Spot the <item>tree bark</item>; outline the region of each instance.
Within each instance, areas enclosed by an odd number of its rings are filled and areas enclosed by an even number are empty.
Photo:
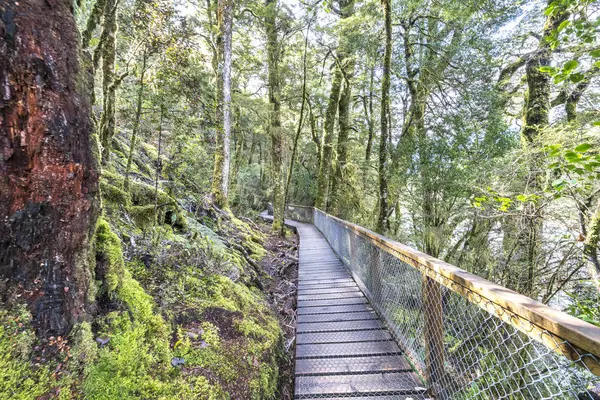
[[[82,34],[82,48],[87,50],[94,31],[100,22],[103,12],[105,8],[106,0],[96,0],[89,16],[86,22],[86,27]]]
[[[284,222],[285,200],[285,194],[283,164],[283,134],[281,124],[281,101],[279,67],[279,57],[280,53],[279,46],[277,25],[277,0],[266,0],[265,4],[266,12],[265,24],[267,36],[268,71],[269,102],[271,107],[270,116],[269,132],[271,140],[271,153],[273,185],[273,219],[272,229],[274,233],[283,234]]]
[[[389,227],[388,210],[388,185],[387,178],[388,170],[387,166],[388,162],[388,127],[390,115],[390,98],[389,100],[390,84],[392,41],[391,6],[390,0],[382,0],[384,16],[385,32],[385,47],[382,82],[381,97],[381,122],[379,153],[379,166],[378,170],[379,176],[379,209],[377,225],[377,232],[384,234]]]
[[[589,229],[588,229],[586,238],[584,242],[584,254],[588,261],[589,270],[593,282],[600,291],[600,264],[598,254],[598,247],[600,243],[600,200],[599,200],[595,211],[590,220]]]
[[[144,80],[146,71],[147,57],[147,53],[145,49],[142,56],[142,66],[139,80],[139,84],[136,107],[136,111],[132,133],[127,163],[125,173],[124,189],[129,192],[129,176],[131,169],[136,142],[140,126],[145,82]]]
[[[349,43],[343,31],[337,51],[337,60],[325,117],[324,130],[324,136],[322,154],[317,184],[317,193],[315,203],[316,207],[326,212],[329,199],[330,180],[334,154],[333,144],[334,138],[334,126],[340,98],[342,83],[344,79],[344,70],[349,52]],[[352,16],[354,12],[354,0],[338,0],[339,10],[342,20]]]
[[[100,138],[102,146],[102,163],[106,164],[109,160],[111,148],[111,142],[115,133],[115,117],[116,89],[119,83],[115,77],[116,34],[117,28],[117,16],[118,0],[106,0],[104,14],[103,30],[100,41],[102,62],[103,82],[102,80],[103,98],[103,111],[100,123]]]
[[[372,153],[372,149],[374,138],[374,130],[375,132],[373,117],[373,85],[375,69],[373,66],[370,71],[370,75],[369,88],[368,99],[363,97],[363,104],[366,120],[367,118],[368,130],[368,137],[367,144],[365,152],[365,163],[367,169],[371,158]]]
[[[302,99],[298,124],[293,144],[286,184],[284,198],[286,204],[288,200],[289,192],[297,150],[298,144],[302,130],[304,119],[304,114],[306,102],[307,68],[307,58],[308,38],[312,21],[311,18],[308,23],[305,38],[303,57],[303,74],[302,95]]]
[[[540,71],[541,67],[550,65],[552,50],[548,39],[554,31],[569,15],[565,12],[559,12],[548,17],[537,50],[526,62],[526,76],[528,88],[524,112],[524,125],[522,131],[522,141],[524,147],[533,149],[538,146],[538,139],[549,124],[549,114],[551,106],[550,97],[550,76],[546,73]],[[543,215],[534,202],[528,202],[524,207],[523,212],[517,224],[516,248],[513,254],[513,260],[518,263],[519,268],[524,267],[526,271],[526,279],[520,290],[524,293],[531,296],[535,296],[535,272],[541,250],[541,233],[543,226]],[[529,162],[525,187],[531,194],[541,191],[543,187],[543,166],[539,157],[533,154]]]
[[[0,137],[0,275],[7,283],[0,295],[2,301],[21,299],[28,302],[40,336],[66,334],[74,324],[85,317],[93,283],[93,257],[90,244],[99,208],[97,155],[93,150],[96,145],[92,129],[89,86],[93,79],[89,60],[83,60],[80,50],[79,36],[69,1],[5,0],[0,5]]]
[[[231,87],[232,37],[233,15],[234,0],[218,0],[217,20],[219,33],[217,37],[217,82],[216,127],[216,139],[215,158],[212,183],[212,197],[219,208],[228,208],[228,194],[230,161],[231,155],[230,151],[231,119],[230,113],[231,103]]]

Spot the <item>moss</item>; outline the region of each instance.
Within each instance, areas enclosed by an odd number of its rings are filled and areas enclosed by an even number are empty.
[[[137,226],[141,229],[146,229],[150,228],[154,226],[156,221],[155,206],[153,205],[146,205],[142,206],[132,206],[128,207],[129,213]]]
[[[106,289],[108,293],[114,292],[123,276],[124,268],[124,263],[121,246],[121,242],[118,236],[113,233],[107,221],[99,217],[96,227],[96,233],[95,238],[96,252],[105,266],[103,276],[98,277],[103,279],[103,285]]]
[[[72,341],[71,355],[72,353],[71,363],[75,363],[74,367],[79,368],[84,365],[92,363],[97,358],[98,348],[89,322],[83,322],[76,325],[71,333]]]
[[[130,197],[125,191],[109,183],[104,180],[100,180],[100,185],[102,197],[106,202],[113,204],[122,204],[126,206],[129,204]]]
[[[156,162],[158,159],[158,152],[156,148],[150,144],[145,142],[142,142],[138,145],[141,149],[151,161]]]
[[[0,399],[8,399],[27,400],[37,398],[48,391],[54,382],[48,365],[39,365],[35,366],[30,362],[32,348],[35,338],[34,332],[30,325],[31,317],[24,307],[19,306],[15,311],[0,310]]]

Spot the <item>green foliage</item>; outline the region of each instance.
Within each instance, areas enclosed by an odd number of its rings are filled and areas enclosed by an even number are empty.
[[[565,292],[571,299],[573,303],[568,306],[566,311],[571,314],[589,323],[600,326],[600,294],[597,293],[591,297],[584,297],[569,292]]]
[[[556,199],[566,193],[571,195],[573,191],[580,192],[584,192],[589,191],[600,177],[600,154],[591,151],[594,146],[589,143],[585,142],[570,148],[566,148],[560,144],[551,145],[546,147],[546,151],[551,162],[547,167],[552,171],[552,175],[555,179],[551,181],[551,186],[554,192]]]

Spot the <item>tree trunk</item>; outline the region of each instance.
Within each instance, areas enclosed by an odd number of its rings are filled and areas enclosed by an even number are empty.
[[[381,105],[381,124],[379,154],[379,166],[378,170],[379,174],[379,209],[377,227],[378,232],[383,234],[389,228],[388,209],[388,186],[387,177],[388,151],[387,147],[388,143],[388,125],[390,117],[390,101],[389,97],[390,87],[391,58],[392,46],[392,38],[391,9],[390,0],[382,0],[385,24],[385,49],[382,82]]]
[[[315,202],[315,206],[321,210],[326,211],[327,207],[328,196],[330,180],[330,173],[332,165],[333,149],[333,135],[335,119],[337,112],[340,94],[342,79],[343,79],[342,72],[336,67],[333,79],[325,117],[324,128],[324,134],[322,148],[322,153],[320,167],[317,182],[317,193]]]
[[[84,50],[88,48],[94,31],[99,23],[105,8],[106,0],[96,0],[88,18],[86,22],[86,27],[82,34],[82,47]]]
[[[550,76],[546,73],[540,71],[541,67],[550,65],[552,50],[548,39],[556,28],[568,17],[567,13],[562,12],[548,17],[536,53],[526,62],[526,75],[528,88],[524,112],[524,125],[522,131],[522,140],[524,147],[535,149],[538,145],[538,138],[549,125],[550,99]],[[524,267],[526,271],[526,279],[520,291],[527,295],[535,296],[535,272],[541,250],[541,237],[543,225],[543,217],[542,212],[534,202],[527,202],[517,224],[516,248],[513,257],[519,268]],[[526,190],[532,194],[541,191],[543,187],[543,166],[540,158],[533,154],[531,155],[528,167],[529,171],[525,182]]]
[[[331,184],[330,180],[334,154],[333,148],[335,119],[337,114],[342,84],[344,77],[344,67],[346,64],[350,45],[346,39],[346,35],[342,32],[339,45],[337,51],[337,60],[325,117],[324,130],[324,136],[322,154],[317,184],[317,193],[315,203],[316,207],[326,212],[329,199],[329,191]],[[338,0],[339,8],[342,20],[352,16],[354,12],[354,0]]]
[[[590,220],[589,228],[587,232],[587,236],[584,242],[584,254],[588,261],[589,269],[592,281],[600,291],[600,263],[598,257],[598,247],[600,243],[600,200],[599,200],[595,211]]]
[[[100,39],[103,79],[102,83],[103,95],[103,111],[100,123],[100,138],[102,146],[102,163],[106,164],[109,160],[111,148],[111,142],[115,133],[115,114],[116,90],[118,83],[115,77],[116,34],[117,28],[117,16],[118,0],[106,0],[104,15],[103,31]]]
[[[89,60],[83,61],[79,43],[79,36],[69,1],[5,0],[0,5],[0,83],[0,232],[0,275],[7,283],[0,296],[2,301],[20,299],[28,301],[39,335],[65,335],[74,324],[84,318],[93,282],[93,266],[90,242],[94,229],[99,207],[98,188],[98,170],[93,133],[88,87],[93,79]]]
[[[136,111],[132,133],[127,163],[125,173],[124,190],[129,192],[129,176],[131,169],[136,142],[140,127],[144,89],[145,80],[144,79],[146,71],[147,57],[146,49],[144,50],[142,58],[142,66],[139,80],[139,84],[136,107]]]
[[[232,47],[233,0],[219,0],[217,15],[219,32],[217,39],[218,58],[217,63],[217,93],[216,116],[216,139],[215,158],[212,183],[212,196],[218,207],[228,208],[228,195],[230,160],[231,156],[230,151],[231,121],[230,111],[231,103],[231,77]]]
[[[322,131],[317,128],[316,118],[315,118],[310,100],[307,93],[307,97],[306,99],[309,110],[309,118],[311,133],[311,137],[317,148],[317,166],[316,170],[321,171],[322,150],[323,144],[323,138]]]
[[[369,88],[368,99],[363,97],[363,104],[366,120],[367,118],[368,130],[368,137],[366,149],[365,154],[365,163],[367,169],[371,159],[374,136],[373,106],[373,85],[375,69],[373,66],[370,71],[370,75]]]
[[[307,66],[307,56],[308,38],[312,21],[311,18],[307,26],[307,31],[305,37],[303,60],[303,72],[302,97],[299,119],[295,137],[294,139],[287,178],[287,181],[285,186],[284,199],[287,204],[289,194],[289,190],[291,182],[298,144],[302,130],[304,119],[304,114],[306,102],[306,88]]]
[[[339,103],[338,114],[339,112],[339,130],[337,146],[337,161],[332,184],[331,196],[332,213],[344,218],[352,213],[348,202],[343,201],[343,196],[347,196],[347,192],[344,188],[344,182],[348,182],[346,167],[348,160],[348,146],[350,138],[350,133],[351,91],[350,77],[354,69],[354,65],[347,65],[346,77]]]
[[[283,134],[281,124],[281,101],[279,69],[279,46],[277,25],[277,0],[266,0],[265,4],[266,10],[265,24],[267,36],[268,72],[269,102],[271,107],[269,131],[271,140],[271,149],[273,188],[273,216],[274,218],[272,228],[273,232],[283,234],[284,223],[285,195],[283,164]]]

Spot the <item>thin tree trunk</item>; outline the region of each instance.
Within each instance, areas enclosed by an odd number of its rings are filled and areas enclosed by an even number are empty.
[[[230,109],[231,105],[231,73],[233,10],[234,5],[233,0],[218,0],[218,6],[217,15],[219,31],[217,39],[218,60],[217,65],[217,93],[216,116],[216,141],[215,158],[212,183],[212,196],[218,207],[228,208],[228,195],[230,160],[231,156],[230,149],[231,123]]]
[[[142,57],[142,67],[140,76],[136,108],[136,112],[134,122],[127,163],[125,173],[124,190],[129,192],[129,176],[131,169],[136,142],[140,126],[141,117],[143,100],[146,68],[147,60],[147,54],[145,48]]]
[[[372,152],[372,148],[374,137],[373,105],[373,86],[375,69],[373,66],[370,71],[369,91],[368,96],[368,100],[365,98],[363,98],[363,104],[366,120],[367,118],[368,130],[368,139],[365,154],[365,162],[367,169],[371,158]]]
[[[103,13],[106,4],[106,0],[97,0],[94,4],[86,23],[86,27],[82,34],[82,48],[87,50],[94,31],[99,23]]]
[[[93,150],[95,145],[88,88],[94,77],[88,73],[91,62],[80,50],[79,33],[68,1],[9,0],[1,2],[0,8],[5,29],[0,37],[0,153],[0,276],[4,286],[0,302],[27,302],[39,336],[67,335],[74,324],[84,320],[89,311],[89,300],[94,291],[91,236],[93,236],[100,205],[98,193],[98,161]],[[26,294],[17,299],[17,293]]]
[[[588,261],[589,269],[592,280],[599,291],[600,289],[600,264],[598,254],[598,247],[600,243],[600,200],[599,200],[594,213],[591,218],[585,241],[584,242],[584,254]]]
[[[115,133],[115,117],[116,89],[118,84],[115,78],[116,35],[117,29],[117,16],[118,0],[106,0],[104,14],[103,30],[100,41],[102,46],[99,50],[102,58],[102,67],[103,79],[102,83],[103,95],[103,111],[100,123],[100,138],[102,146],[102,163],[106,164],[109,160],[111,149],[111,142]]]
[[[307,31],[305,37],[303,60],[303,74],[302,95],[302,99],[298,124],[296,134],[294,138],[293,146],[290,161],[285,190],[284,201],[288,201],[289,192],[295,160],[298,144],[302,130],[304,119],[304,113],[306,101],[307,54],[308,40],[312,19],[310,19],[307,26]]]
[[[274,218],[272,228],[273,232],[283,234],[284,222],[285,198],[285,194],[283,164],[283,137],[281,123],[281,103],[279,68],[279,46],[277,26],[277,0],[266,0],[265,4],[266,10],[266,17],[265,22],[267,34],[268,70],[269,101],[271,106],[270,115],[270,123],[269,130],[271,141],[272,174],[273,180],[273,216]]]
[[[164,105],[161,104],[160,111],[159,127],[158,146],[158,155],[156,168],[155,179],[154,207],[154,222],[156,226],[158,219],[158,184],[162,170],[162,161],[161,157],[162,149],[162,133],[163,129],[164,109]]]
[[[309,118],[311,133],[311,137],[317,148],[317,171],[320,171],[321,167],[323,141],[322,130],[320,135],[318,131],[315,117],[314,116],[312,106],[310,100],[307,95],[306,101],[309,109]]]
[[[381,125],[379,155],[379,213],[377,225],[378,232],[383,233],[389,228],[388,209],[388,186],[387,177],[388,151],[387,147],[388,143],[388,125],[390,114],[390,98],[389,100],[391,63],[392,41],[391,11],[390,0],[382,0],[385,24],[385,49],[382,82],[381,107]]]

